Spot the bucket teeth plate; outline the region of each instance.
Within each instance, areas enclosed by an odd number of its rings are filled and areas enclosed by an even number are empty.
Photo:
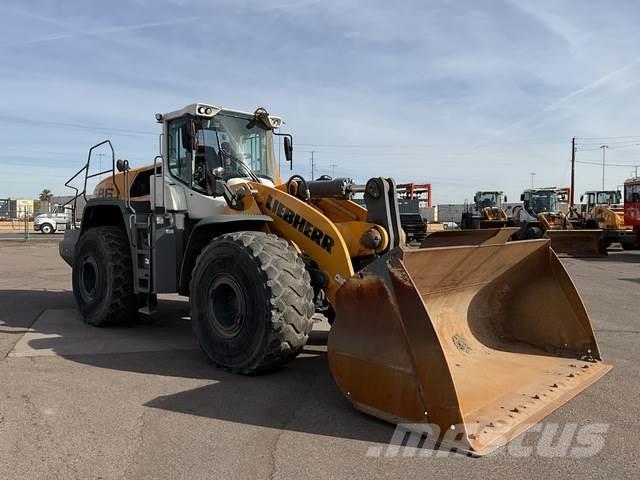
[[[544,235],[551,240],[551,246],[558,256],[566,257],[589,258],[606,256],[607,254],[604,243],[602,230],[570,229],[572,230],[547,230]]]

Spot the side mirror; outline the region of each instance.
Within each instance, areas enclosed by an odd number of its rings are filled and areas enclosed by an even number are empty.
[[[116,163],[116,168],[118,172],[124,172],[125,170],[129,170],[129,166],[127,161],[126,160],[118,159]]]
[[[580,201],[582,204],[584,197],[584,195],[581,195],[580,197]]]
[[[506,204],[507,200],[508,202],[507,195],[504,195],[503,200]]]
[[[522,201],[526,200],[525,199],[525,195],[523,194],[521,194],[520,199]]]
[[[286,160],[292,163],[293,155],[293,149],[292,138],[289,136],[285,136],[284,139],[284,152]]]

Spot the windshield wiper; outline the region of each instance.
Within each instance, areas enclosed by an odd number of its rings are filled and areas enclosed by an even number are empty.
[[[231,160],[235,161],[248,175],[253,181],[260,183],[258,178],[251,169],[251,168],[246,165],[241,159],[237,158],[229,152],[223,153],[225,151],[222,147],[218,133],[218,129],[216,128],[212,130],[215,132],[216,141],[218,145],[218,149],[221,157],[226,157]]]

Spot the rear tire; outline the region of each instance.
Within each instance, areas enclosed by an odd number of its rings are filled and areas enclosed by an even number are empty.
[[[137,318],[137,296],[134,292],[131,250],[127,234],[121,227],[94,227],[83,234],[76,245],[72,275],[73,292],[79,309],[86,323],[96,326],[105,326],[127,322]]]
[[[598,222],[592,219],[589,219],[586,223],[585,228],[588,229],[598,229],[599,227]]]
[[[272,369],[293,359],[302,351],[312,327],[312,317],[314,313],[313,292],[309,274],[302,259],[288,243],[274,235],[250,231],[220,235],[201,251],[192,274],[190,291],[191,297],[192,326],[202,349],[216,365],[236,373],[250,374]]]
[[[525,234],[525,239],[536,239],[543,238],[544,234],[544,231],[539,227],[535,226],[531,226],[526,229]]]

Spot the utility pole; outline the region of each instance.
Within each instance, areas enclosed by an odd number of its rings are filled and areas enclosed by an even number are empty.
[[[602,189],[604,192],[605,188],[605,153],[607,148],[609,148],[608,145],[601,145],[601,148],[603,153],[602,162]]]
[[[332,174],[331,175],[332,178],[335,178],[335,167],[337,167],[337,164],[330,164]]]
[[[105,155],[105,154],[101,152],[97,154],[97,156],[99,160],[99,172],[102,172],[102,160]]]
[[[533,190],[534,186],[534,177],[536,174],[535,172],[531,172],[530,174],[531,178],[531,187]]]
[[[572,136],[571,147],[571,181],[570,188],[569,207],[573,207],[574,203],[575,176],[575,157],[576,151],[575,142],[576,138]]]
[[[314,160],[314,151],[311,151],[311,160],[310,158],[311,166],[311,179],[313,182],[314,176],[314,169],[315,165]]]

